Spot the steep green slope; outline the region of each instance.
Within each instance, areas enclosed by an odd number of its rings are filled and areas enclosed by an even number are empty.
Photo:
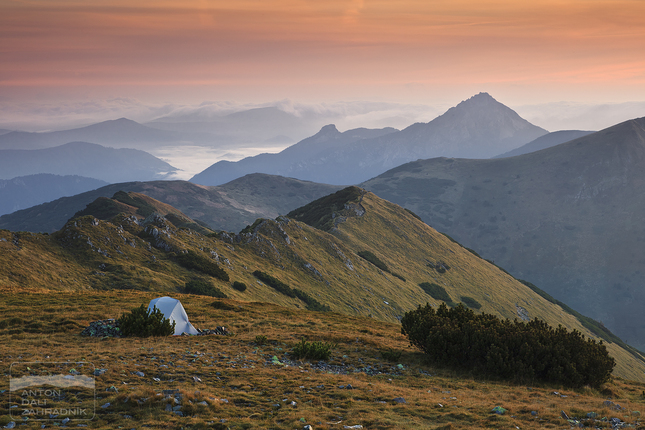
[[[221,233],[205,236],[191,229],[178,228],[161,216],[152,216],[145,222],[135,222],[131,216],[119,215],[110,221],[99,220],[90,215],[71,220],[57,233],[49,235],[0,231],[0,285],[8,287],[84,290],[89,289],[119,289],[156,291],[169,293],[181,291],[188,281],[197,280],[211,284],[233,299],[270,302],[289,307],[304,309],[314,303],[348,315],[369,316],[379,320],[395,322],[407,311],[427,302],[440,304],[418,284],[426,282],[442,286],[454,302],[479,303],[482,311],[508,318],[535,317],[592,335],[577,319],[493,265],[483,260],[420,221],[407,211],[360,189],[352,188],[345,193],[346,200],[334,199],[342,209],[333,212],[334,226],[326,232],[287,217],[259,220],[240,234]],[[609,344],[609,350],[619,363],[616,374],[632,379],[643,379],[645,364],[615,344]],[[231,287],[235,281],[245,283],[248,288],[242,292]],[[377,258],[371,261],[358,256],[367,250]],[[288,288],[275,288],[268,279],[275,279]],[[381,261],[390,272],[380,269],[373,261]],[[226,277],[217,275],[219,268],[226,273]],[[272,278],[257,276],[258,270]]]

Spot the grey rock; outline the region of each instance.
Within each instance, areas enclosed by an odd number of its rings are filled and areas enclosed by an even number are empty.
[[[403,404],[407,403],[405,399],[402,397],[397,397],[392,400],[397,403],[401,403]]]
[[[118,337],[116,338],[122,337],[118,322],[116,319],[108,319],[104,320],[100,320],[91,322],[89,326],[84,329],[80,334],[84,336],[101,337]],[[105,369],[97,369],[101,370],[105,371]]]

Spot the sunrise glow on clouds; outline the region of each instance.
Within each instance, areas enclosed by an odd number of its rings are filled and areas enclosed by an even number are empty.
[[[18,1],[0,0],[0,94],[10,98],[49,96],[139,97],[160,100],[271,100],[288,98],[300,100],[341,100],[362,99],[418,102],[432,98],[459,100],[480,91],[488,91],[509,102],[526,103],[568,100],[587,102],[644,100],[645,90],[645,2],[639,0],[431,1],[310,0],[162,1],[135,0],[129,1]]]

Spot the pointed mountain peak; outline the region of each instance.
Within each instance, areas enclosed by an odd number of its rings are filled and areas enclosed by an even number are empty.
[[[336,127],[335,124],[330,124],[322,127],[320,131],[315,135],[318,136],[333,136],[339,134],[341,134]]]
[[[481,92],[471,97],[469,100],[478,99],[484,99],[495,100],[489,93],[485,92]]]
[[[465,108],[470,106],[477,107],[488,105],[497,105],[502,106],[508,109],[507,107],[499,102],[489,94],[485,92],[481,92],[475,95],[464,101],[458,104],[455,108]]]
[[[519,116],[516,112],[507,106],[501,103],[485,92],[481,92],[451,108],[443,115],[435,120],[448,121],[453,121],[458,119],[470,121],[483,121],[477,127],[485,126],[491,128],[491,121],[494,123],[507,122],[506,126],[511,126],[512,129],[517,130],[524,128],[531,128],[538,132],[534,138],[547,133],[547,131],[535,126]],[[502,131],[500,136],[506,134]]]

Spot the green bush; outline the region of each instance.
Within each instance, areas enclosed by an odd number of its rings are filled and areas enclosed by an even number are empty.
[[[403,281],[403,282],[407,282],[406,280],[402,275],[392,272],[391,274],[395,277]]]
[[[471,297],[465,296],[461,296],[460,298],[461,302],[465,304],[468,307],[474,309],[480,309],[482,306],[477,300]]]
[[[186,268],[192,270],[196,270],[226,282],[230,281],[228,273],[221,268],[218,264],[208,258],[197,253],[189,249],[186,253],[182,253],[176,256],[177,263]]]
[[[402,352],[398,350],[390,349],[386,350],[381,350],[381,355],[385,360],[390,362],[394,362],[398,361],[402,354]]]
[[[402,333],[408,337],[411,344],[422,350],[433,363],[454,368],[459,368],[485,375],[511,380],[518,383],[529,383],[533,381],[542,381],[574,387],[590,386],[598,387],[608,380],[615,365],[614,359],[610,357],[603,343],[585,337],[576,330],[569,332],[562,325],[555,329],[538,319],[528,322],[501,320],[493,315],[483,313],[478,315],[461,304],[451,310],[443,303],[437,311],[428,304],[405,314],[402,320]]]
[[[308,342],[303,339],[293,347],[291,354],[295,359],[327,360],[330,358],[332,349],[334,349],[336,345],[330,343],[317,341],[312,342]]]
[[[175,321],[171,323],[169,319],[165,318],[162,312],[155,307],[150,312],[143,304],[138,308],[132,309],[130,313],[124,314],[118,319],[118,326],[123,336],[149,337],[152,336],[168,336],[174,334],[175,328]]]
[[[265,345],[268,341],[267,337],[264,335],[257,335],[255,338],[255,343],[258,345]]]
[[[243,283],[238,281],[234,281],[236,282],[233,282],[232,287],[234,289],[241,292],[244,292],[247,288],[246,284]]]
[[[384,271],[389,273],[390,272],[386,264],[377,257],[376,255],[369,251],[361,251],[356,254],[362,258],[373,264],[375,266]]]
[[[451,298],[445,289],[441,286],[435,283],[421,282],[423,283],[418,284],[420,288],[422,288],[424,292],[431,296],[432,298],[446,302],[452,302]]]
[[[211,302],[211,306],[216,309],[221,310],[232,311],[236,311],[240,310],[240,308],[221,301],[216,301],[212,303]]]
[[[270,275],[261,271],[257,270],[252,273],[255,277],[267,285],[284,295],[302,300],[306,305],[306,309],[314,311],[328,312],[332,309],[327,305],[323,305],[303,291],[298,289],[292,288]]]
[[[191,294],[207,296],[219,298],[227,298],[226,294],[208,282],[200,280],[191,280],[185,284],[184,293]]]

